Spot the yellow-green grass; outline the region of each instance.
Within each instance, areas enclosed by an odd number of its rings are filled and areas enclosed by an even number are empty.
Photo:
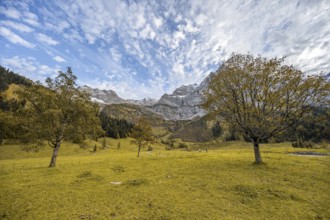
[[[330,179],[329,168],[329,157],[308,157],[291,155],[287,152],[302,151],[306,150],[292,148],[289,144],[275,144],[261,145],[262,156],[266,164],[261,166],[253,165],[253,151],[250,145],[243,143],[231,143],[218,149],[206,152],[190,151],[165,151],[163,146],[155,144],[153,152],[142,151],[140,158],[136,158],[137,148],[131,144],[129,139],[121,139],[121,149],[117,150],[118,140],[106,139],[111,148],[91,153],[91,149],[80,149],[78,145],[66,144],[61,147],[56,168],[47,168],[50,158],[51,149],[46,148],[38,153],[21,152],[18,145],[0,146],[0,199],[0,219],[193,219],[330,219],[329,204],[329,183]],[[312,150],[325,152],[327,150]]]
[[[21,88],[21,86],[13,83],[14,84],[10,84],[7,90],[1,93],[0,94],[4,98],[8,100],[11,99],[17,99],[17,94],[15,92]]]

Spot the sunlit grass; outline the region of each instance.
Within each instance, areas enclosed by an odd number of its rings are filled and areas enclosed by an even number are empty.
[[[62,146],[56,168],[47,168],[51,154],[51,149],[47,148],[37,153],[21,152],[19,146],[0,146],[0,175],[1,189],[0,218],[5,219],[162,219],[329,219],[329,179],[329,157],[306,157],[289,155],[288,152],[302,150],[292,148],[289,144],[261,145],[262,156],[266,164],[261,166],[253,165],[253,151],[250,145],[243,143],[231,143],[224,145],[217,150],[201,151],[165,151],[163,146],[154,143],[154,151],[143,151],[140,158],[137,158],[137,147],[130,144],[130,139],[115,140],[107,138],[108,149],[91,153],[91,149],[80,149],[78,145],[68,144]],[[122,142],[121,147],[117,149],[118,141]]]

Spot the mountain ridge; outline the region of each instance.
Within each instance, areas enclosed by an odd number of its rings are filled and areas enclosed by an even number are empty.
[[[207,87],[210,80],[213,74],[212,73],[204,79],[200,84],[183,85],[176,89],[170,94],[165,94],[158,100],[153,99],[149,98],[145,98],[140,100],[124,99],[118,96],[116,92],[112,90],[102,90],[85,86],[80,87],[81,90],[88,92],[91,96],[91,100],[100,104],[100,105],[123,104],[132,104],[145,107],[149,109],[158,114],[162,115],[164,119],[171,120],[190,120],[204,116],[206,113],[202,107],[203,99],[203,92]]]

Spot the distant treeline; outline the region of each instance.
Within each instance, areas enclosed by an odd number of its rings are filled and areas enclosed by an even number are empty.
[[[322,140],[326,140],[330,141],[330,109],[328,108],[314,107],[311,113],[310,113],[306,116],[302,118],[298,121],[298,125],[293,129],[289,130],[289,131],[286,136],[283,134],[284,139],[292,141],[293,140],[301,139],[303,141],[311,141],[316,143],[322,141]]]
[[[114,138],[124,138],[128,137],[131,130],[134,126],[135,125],[131,123],[124,119],[117,119],[112,117],[108,115],[103,111],[102,110],[100,114],[101,126],[102,128],[105,132],[106,136]]]

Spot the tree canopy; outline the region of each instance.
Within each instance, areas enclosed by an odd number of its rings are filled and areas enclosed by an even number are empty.
[[[292,66],[284,65],[284,59],[272,58],[274,59],[267,59],[260,56],[255,57],[250,55],[233,54],[229,59],[222,64],[212,78],[205,94],[206,100],[204,107],[211,113],[220,116],[230,124],[241,131],[254,144],[255,159],[256,163],[261,163],[262,161],[259,149],[259,143],[264,140],[274,136],[293,126],[297,121],[300,118],[314,106],[324,106],[329,105],[329,82],[323,74],[311,75],[306,76],[304,73]]]
[[[18,96],[22,99],[26,100],[26,104],[21,113],[25,120],[24,127],[27,131],[27,138],[34,140],[47,140],[50,146],[54,148],[52,158],[49,166],[53,168],[56,164],[56,159],[61,143],[65,140],[72,140],[78,136],[95,138],[102,132],[100,125],[100,121],[98,116],[99,112],[99,107],[90,101],[88,94],[85,93],[78,90],[75,83],[76,77],[72,72],[71,68],[69,66],[66,72],[60,71],[57,77],[53,80],[49,78],[46,79],[47,88],[40,84],[35,84],[20,91]]]

